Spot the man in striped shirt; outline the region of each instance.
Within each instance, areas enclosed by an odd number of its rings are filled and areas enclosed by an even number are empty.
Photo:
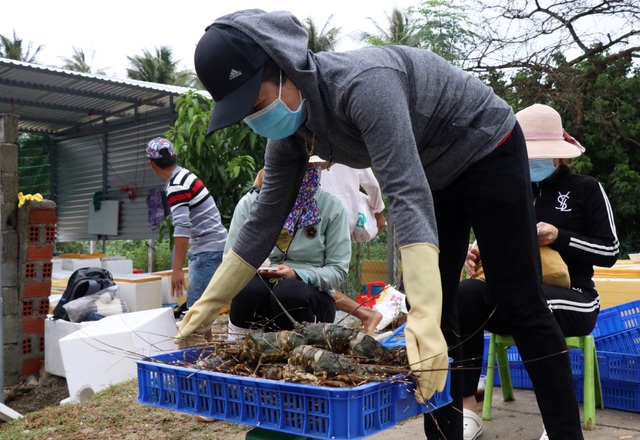
[[[166,139],[158,137],[151,140],[146,147],[146,153],[153,171],[165,182],[165,190],[171,211],[171,217],[174,228],[174,246],[171,283],[172,287],[172,296],[177,297],[181,296],[185,289],[183,266],[187,255],[189,262],[189,283],[187,289],[187,307],[191,307],[200,297],[222,260],[222,256],[227,236],[227,229],[222,225],[219,212],[214,199],[200,179],[188,170],[177,165],[177,160],[173,144]]]

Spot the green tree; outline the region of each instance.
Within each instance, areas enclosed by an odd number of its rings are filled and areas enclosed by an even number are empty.
[[[44,49],[44,45],[39,45],[33,51],[33,42],[29,42],[25,52],[23,45],[23,40],[18,38],[14,29],[13,36],[13,40],[3,35],[0,35],[0,41],[1,45],[0,50],[0,56],[14,60],[32,63],[37,63],[36,57],[39,52]]]
[[[329,28],[333,15],[333,13],[327,20],[321,30],[318,30],[318,28],[310,16],[303,22],[303,24],[309,36],[308,49],[315,53],[325,51],[334,51],[337,43],[340,37],[341,27],[335,28],[336,27]]]
[[[394,6],[391,13],[387,15],[387,21],[386,25],[381,25],[371,18],[368,20],[373,24],[376,29],[376,33],[371,33],[363,32],[360,40],[370,45],[403,45],[415,47],[420,47],[420,41],[415,24],[411,19],[409,12],[404,12]]]
[[[236,124],[218,131],[210,136],[206,136],[211,115],[212,101],[199,92],[189,91],[178,99],[176,106],[178,117],[173,127],[166,133],[166,137],[174,143],[180,164],[189,169],[199,176],[212,194],[220,211],[223,223],[228,227],[237,202],[249,189],[258,170],[263,167],[266,139],[256,134],[245,124]]]
[[[106,74],[106,69],[100,69],[95,72],[92,72],[91,66],[94,55],[93,51],[91,55],[91,60],[87,60],[84,50],[82,48],[78,48],[74,46],[73,51],[71,58],[61,57],[64,63],[62,69],[78,72],[88,73],[94,73],[102,75]]]
[[[49,137],[30,134],[21,134],[18,139],[18,178],[19,190],[25,194],[34,194],[39,193],[45,198],[51,198],[50,168],[49,157],[50,138]]]
[[[456,65],[462,66],[467,57],[469,47],[472,47],[476,36],[474,32],[468,29],[469,18],[464,7],[458,5],[454,2],[443,0],[425,0],[417,7],[409,10],[417,15],[415,21],[416,37],[420,42],[420,47],[426,48],[439,55]]]
[[[155,49],[155,55],[143,48],[143,54],[127,57],[131,67],[126,69],[128,78],[136,80],[187,87],[191,87],[194,83],[195,73],[187,71],[179,71],[177,66],[178,61],[174,60],[171,48],[164,46]]]
[[[550,105],[561,113],[566,130],[582,142],[588,151],[572,161],[577,171],[594,176],[601,181],[610,198],[623,251],[629,252],[640,248],[640,107],[640,70],[636,62],[640,55],[640,3],[628,1],[602,3],[590,0],[548,2],[544,5],[517,0],[497,2],[499,6],[484,10],[484,20],[478,30],[482,45],[469,69],[482,75],[491,86],[517,110],[537,102]],[[508,28],[511,32],[499,33]]]

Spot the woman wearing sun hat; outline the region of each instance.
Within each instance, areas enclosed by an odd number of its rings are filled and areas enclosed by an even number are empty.
[[[471,226],[482,248],[487,282],[511,311],[509,325],[524,359],[539,359],[553,375],[542,373],[531,375],[539,406],[550,435],[559,440],[583,439],[566,344],[560,329],[541,297],[540,264],[524,138],[510,106],[477,78],[427,50],[398,46],[370,47],[352,51],[311,53],[307,48],[308,36],[302,24],[289,12],[267,12],[255,9],[236,12],[220,18],[207,28],[196,48],[194,63],[199,79],[215,100],[208,132],[242,121],[268,140],[265,153],[265,178],[263,188],[233,246],[202,297],[183,319],[176,342],[182,346],[193,342],[208,328],[220,309],[252,279],[256,270],[271,250],[296,197],[310,155],[356,168],[373,167],[387,201],[401,257],[404,290],[411,307],[405,332],[406,348],[416,382],[415,397],[422,402],[444,388],[449,370],[449,358],[461,360],[456,298],[460,273],[465,259]],[[453,403],[425,415],[425,432],[430,439],[462,440],[462,371],[455,367],[450,371]],[[518,259],[523,253],[534,265],[520,265]]]
[[[595,178],[572,173],[565,160],[581,155],[585,151],[582,145],[564,131],[559,113],[547,105],[535,104],[517,113],[516,117],[523,131],[526,140],[538,230],[538,242],[540,246],[549,246],[558,252],[567,266],[570,279],[570,287],[543,284],[543,297],[566,337],[588,335],[594,328],[600,307],[599,295],[592,280],[594,265],[608,267],[615,264],[620,249],[610,204],[603,188]],[[496,298],[484,282],[477,279],[465,279],[460,284],[458,295],[458,308],[463,351],[464,387],[463,397],[465,428],[464,440],[475,440],[482,432],[482,419],[475,413],[476,403],[475,397],[483,355],[483,328],[498,334],[508,334],[509,330]],[[480,266],[480,254],[477,248],[471,248],[465,266],[468,274],[473,277]],[[527,370],[540,368],[536,362],[527,364]],[[531,264],[523,257],[519,264]]]

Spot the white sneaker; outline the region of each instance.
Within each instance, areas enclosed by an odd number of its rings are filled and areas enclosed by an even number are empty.
[[[483,422],[481,418],[473,411],[469,410],[465,408],[463,411],[463,417],[464,431],[463,440],[475,440],[482,434],[483,428]]]
[[[549,438],[546,432],[546,429],[543,429],[543,432],[540,438],[540,440],[549,440]]]

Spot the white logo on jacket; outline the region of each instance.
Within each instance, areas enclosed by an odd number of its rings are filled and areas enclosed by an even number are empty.
[[[555,208],[563,212],[569,212],[572,210],[569,208],[567,208],[567,202],[569,198],[570,191],[565,194],[559,193],[557,200],[559,204],[560,205]]]

